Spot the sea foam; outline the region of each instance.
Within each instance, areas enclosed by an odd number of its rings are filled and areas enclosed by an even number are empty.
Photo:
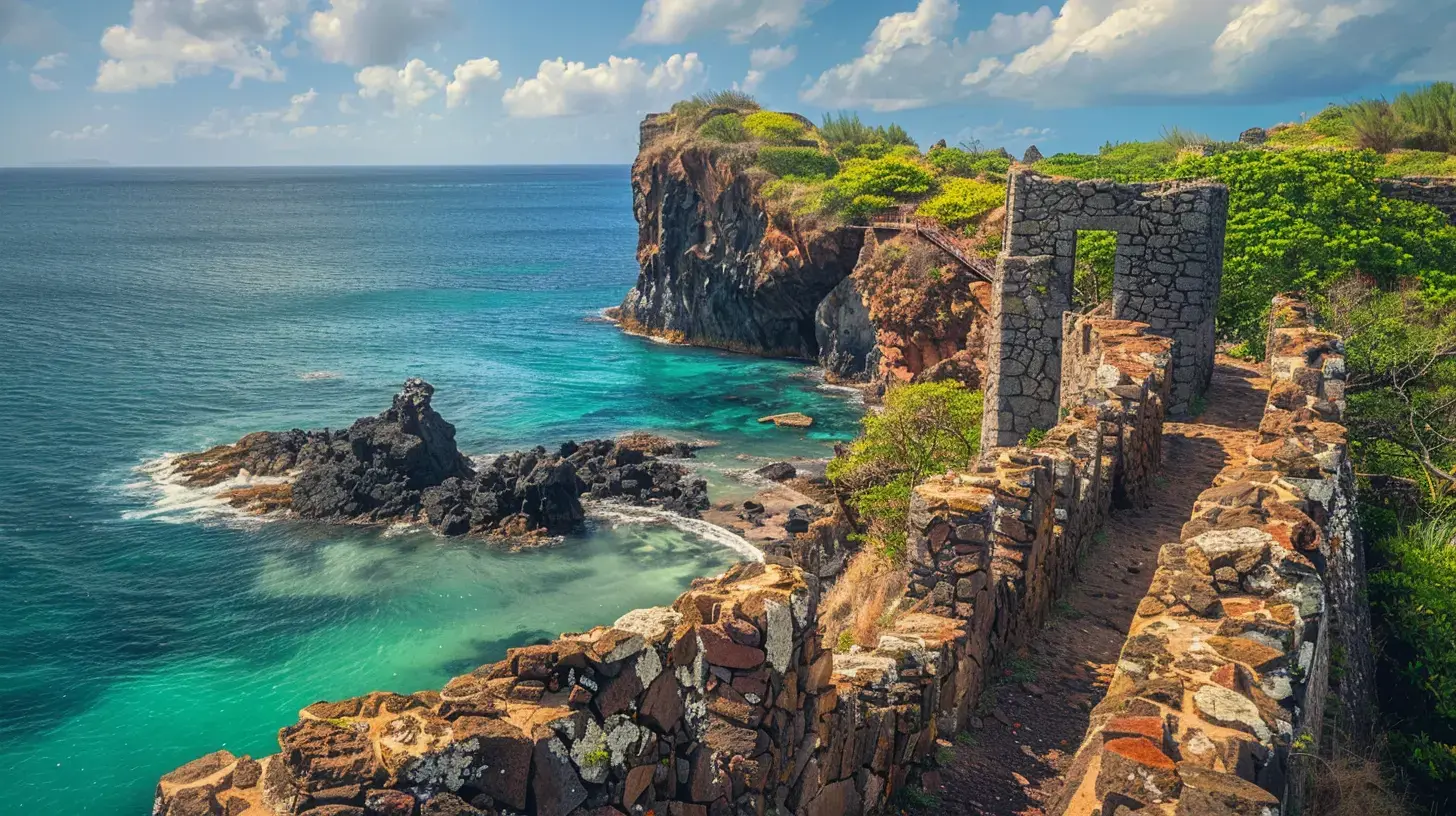
[[[691,518],[657,508],[632,506],[616,502],[588,501],[583,503],[589,519],[614,526],[622,524],[667,524],[681,531],[716,544],[739,554],[747,561],[764,562],[763,552],[743,538],[726,529],[702,520]]]

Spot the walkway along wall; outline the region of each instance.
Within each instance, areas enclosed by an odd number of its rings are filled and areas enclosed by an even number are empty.
[[[1111,815],[1131,812],[1188,816],[1244,816],[1298,813],[1306,795],[1308,772],[1334,720],[1357,735],[1368,726],[1373,674],[1363,555],[1353,516],[1353,483],[1344,427],[1344,360],[1341,339],[1312,327],[1306,305],[1288,297],[1275,300],[1268,348],[1272,386],[1257,444],[1244,462],[1232,463],[1199,498],[1180,541],[1164,545],[1150,590],[1139,607],[1106,698],[1093,712],[1091,726],[1054,813]]]
[[[1171,341],[1145,334],[1145,327],[1122,321],[1074,318],[1067,328],[1080,365],[1095,366],[1098,376],[1066,391],[1068,415],[1038,448],[996,451],[970,473],[946,475],[916,490],[912,537],[918,607],[895,620],[874,650],[832,655],[820,643],[817,578],[787,564],[742,565],[717,578],[699,580],[669,608],[640,610],[586,633],[564,635],[552,644],[512,649],[506,659],[453,679],[443,689],[405,695],[385,692],[308,706],[279,736],[280,752],[260,760],[218,751],[163,776],[157,790],[156,816],[307,814],[311,816],[455,816],[527,812],[549,816],[788,814],[819,816],[883,812],[893,796],[929,766],[937,738],[962,730],[985,679],[1005,653],[1035,629],[1115,500],[1134,500],[1155,465],[1170,377]]]
[[[1056,179],[1017,169],[1009,179],[1007,231],[993,298],[986,395],[988,405],[982,443],[991,448],[1017,445],[1032,429],[1046,429],[1057,423],[1060,404],[1062,315],[1071,309],[1078,231],[1111,230],[1118,234],[1112,295],[1114,318],[1146,323],[1150,332],[1176,340],[1169,411],[1184,414],[1208,384],[1213,369],[1215,317],[1220,291],[1228,200],[1227,187],[1213,182],[1176,182],[1137,184]]]

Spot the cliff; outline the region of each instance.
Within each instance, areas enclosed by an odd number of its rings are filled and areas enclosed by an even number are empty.
[[[832,381],[890,384],[921,379],[955,378],[979,386],[987,292],[955,260],[915,235],[865,229],[829,216],[802,213],[763,195],[764,184],[774,177],[754,165],[753,145],[727,145],[672,132],[659,117],[649,117],[643,126],[643,145],[633,168],[634,213],[639,225],[639,279],[615,314],[625,329],[681,343],[762,355],[817,360]]]
[[[620,306],[620,318],[625,328],[683,343],[771,356],[815,359],[818,355],[814,318],[818,305],[853,270],[863,238],[861,231],[768,212],[756,183],[729,159],[702,145],[688,144],[679,148],[661,142],[645,145],[633,167],[634,212],[639,225],[639,280]]]

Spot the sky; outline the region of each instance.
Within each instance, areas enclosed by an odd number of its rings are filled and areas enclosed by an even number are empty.
[[[167,0],[0,0],[0,167],[99,160],[121,165],[395,165],[628,163],[635,155],[640,117],[700,91],[735,87],[752,92],[768,108],[801,112],[817,121],[828,111],[854,110],[871,123],[899,122],[925,146],[939,139],[1021,151],[1035,143],[1043,153],[1092,152],[1106,142],[1150,139],[1175,126],[1230,140],[1249,127],[1296,121],[1334,102],[1394,94],[1424,82],[1456,79],[1456,0],[1069,0],[1051,3],[960,0]]]

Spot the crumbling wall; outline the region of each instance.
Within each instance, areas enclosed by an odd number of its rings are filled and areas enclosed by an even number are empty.
[[[1452,224],[1456,224],[1456,178],[1422,177],[1396,179],[1385,179],[1379,181],[1381,194],[1389,198],[1431,205],[1440,210],[1448,216]]]
[[[1090,727],[1053,814],[1142,812],[1218,816],[1271,816],[1298,811],[1306,792],[1307,775],[1334,709],[1355,725],[1366,720],[1372,672],[1361,547],[1353,525],[1350,471],[1344,426],[1344,365],[1341,339],[1314,328],[1302,303],[1286,298],[1275,300],[1269,345],[1271,389],[1257,445],[1218,476],[1213,487],[1201,494],[1179,540],[1164,546],[1150,590],[1140,605],[1105,699],[1094,711]]]
[[[1003,652],[1037,627],[1109,509],[1118,472],[1140,473],[1160,430],[1169,379],[1170,341],[1144,335],[1135,324],[1098,320],[1086,333],[1088,363],[1125,372],[1075,392],[1083,402],[1036,448],[1004,451],[976,473],[934,479],[915,493],[915,567],[924,602],[889,625],[876,648],[835,655],[824,648],[818,624],[819,580],[795,566],[750,563],[696,583],[669,608],[638,610],[608,626],[509,651],[506,659],[453,679],[440,691],[385,693],[311,705],[279,735],[280,753],[258,760],[219,750],[161,778],[154,812],[159,816],[466,816],[525,812],[548,816],[619,816],[652,812],[679,816],[774,812],[821,816],[885,812],[894,796],[929,766],[937,738],[964,729],[986,674]]]
[[[1215,318],[1220,291],[1228,200],[1227,187],[1212,182],[1176,182],[1135,184],[1051,178],[1021,169],[1010,174],[1008,200],[1008,225],[993,298],[987,402],[982,444],[992,448],[1016,445],[1032,430],[1050,428],[1058,419],[1062,314],[1071,308],[1078,231],[1109,230],[1119,233],[1114,270],[1112,317],[1148,324],[1149,332],[1176,340],[1169,411],[1184,414],[1208,384],[1213,371]]]
[[[1133,505],[1156,469],[1172,371],[1170,340],[1148,334],[1146,325],[1100,318],[1074,317],[1068,321],[1068,365],[1097,372],[1065,391],[1066,415],[1034,448],[1008,448],[988,453],[974,470],[931,479],[914,492],[910,514],[911,597],[924,598],[925,610],[967,622],[977,690],[980,672],[997,664],[1042,625],[1053,601],[1116,504]]]

